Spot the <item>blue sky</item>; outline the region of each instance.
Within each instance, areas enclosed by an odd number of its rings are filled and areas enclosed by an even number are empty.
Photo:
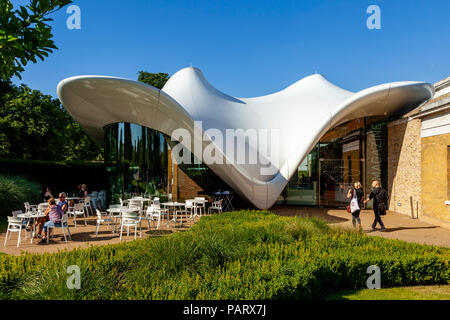
[[[349,90],[355,91],[386,82],[408,80],[435,82],[450,75],[450,0],[414,1],[399,0],[377,1],[350,0],[310,1],[295,0],[287,1],[222,1],[80,0],[73,2],[81,8],[81,30],[70,30],[66,28],[67,13],[63,10],[53,15],[53,32],[58,50],[43,62],[28,65],[21,80],[13,79],[14,83],[25,83],[31,87],[56,97],[56,87],[59,81],[70,76],[90,74],[108,75],[136,79],[138,71],[174,73],[181,68],[192,65],[201,69],[213,86],[230,95],[241,97],[259,96],[281,90],[300,79],[317,71],[334,83]],[[366,27],[367,7],[376,3],[381,9],[381,30],[370,30]],[[28,3],[24,0],[14,0],[13,5]]]

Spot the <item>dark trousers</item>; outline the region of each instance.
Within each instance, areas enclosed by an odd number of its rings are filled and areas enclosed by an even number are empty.
[[[377,224],[378,222],[383,229],[384,227],[384,226],[383,222],[379,213],[378,206],[374,206],[374,211],[375,219],[372,225],[372,228],[375,228]]]

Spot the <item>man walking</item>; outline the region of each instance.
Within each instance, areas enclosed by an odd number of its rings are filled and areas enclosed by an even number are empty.
[[[381,182],[376,180],[372,182],[372,187],[373,189],[368,198],[363,202],[366,203],[373,199],[373,207],[375,219],[372,225],[372,229],[376,231],[376,226],[378,222],[381,227],[380,231],[384,231],[386,229],[380,216],[386,214],[387,202],[388,197],[385,189],[381,187]]]

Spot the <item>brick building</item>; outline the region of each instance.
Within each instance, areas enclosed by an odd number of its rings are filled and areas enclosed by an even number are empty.
[[[388,123],[388,190],[390,194],[390,209],[427,222],[450,228],[450,77],[435,83],[435,95],[430,101],[407,114],[401,119]]]

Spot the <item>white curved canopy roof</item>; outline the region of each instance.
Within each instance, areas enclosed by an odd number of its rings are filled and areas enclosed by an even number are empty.
[[[208,165],[212,170],[242,196],[246,198],[258,208],[265,209],[272,206],[301,162],[325,133],[331,128],[341,123],[361,117],[382,115],[403,114],[431,98],[435,91],[431,84],[419,82],[395,82],[372,87],[355,93],[337,87],[318,74],[309,76],[281,91],[270,95],[253,98],[236,98],[222,93],[209,84],[199,69],[190,67],[179,71],[171,77],[162,90],[131,80],[101,76],[81,76],[65,79],[58,84],[58,95],[62,103],[71,115],[87,132],[100,141],[103,141],[103,127],[111,123],[124,122],[134,123],[157,130],[171,136],[174,130],[181,128],[188,130],[194,139],[194,121],[202,121],[203,132],[209,129],[218,129],[225,138],[227,129],[254,129],[277,130],[279,138],[277,162],[249,164],[237,164],[233,156],[234,152],[227,149],[225,145],[215,144],[216,152],[230,163]],[[246,147],[258,150],[258,145],[251,139],[246,139]],[[202,154],[190,145],[185,146],[201,160]],[[269,167],[274,170],[272,174],[261,174],[261,167]],[[205,147],[214,142],[201,140],[196,141]],[[269,140],[269,151],[274,149]]]

